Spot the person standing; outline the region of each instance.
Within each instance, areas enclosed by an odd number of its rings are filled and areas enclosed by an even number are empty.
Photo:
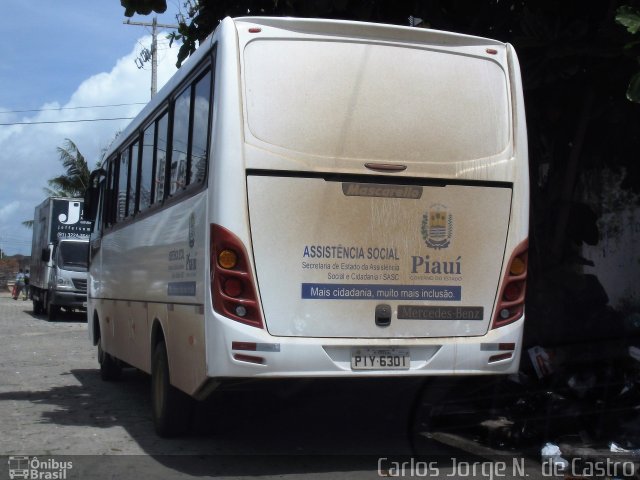
[[[30,281],[30,274],[29,269],[26,269],[24,275],[24,288],[23,301],[26,301],[29,297],[29,293],[30,289],[29,285]]]
[[[24,280],[24,273],[22,269],[20,268],[18,273],[16,277],[14,291],[13,299],[16,300],[19,298],[20,294],[23,289],[25,285]]]

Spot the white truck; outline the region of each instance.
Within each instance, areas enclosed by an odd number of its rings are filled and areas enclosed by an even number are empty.
[[[55,319],[61,307],[68,311],[86,309],[87,273],[89,238],[91,230],[91,223],[82,219],[83,199],[71,198],[49,197],[35,208],[33,230],[30,278],[30,297],[33,302],[33,310],[35,314],[46,313],[50,322]]]

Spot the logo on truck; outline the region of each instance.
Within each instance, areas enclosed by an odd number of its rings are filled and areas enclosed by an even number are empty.
[[[50,219],[51,222],[49,243],[56,243],[60,240],[65,239],[88,239],[91,232],[91,222],[82,219],[83,211],[83,202],[78,200],[52,199]]]
[[[421,228],[422,237],[428,247],[436,249],[443,249],[448,247],[451,241],[453,230],[453,216],[445,205],[439,204],[434,204],[424,213]]]
[[[72,225],[76,224],[80,220],[81,212],[81,206],[80,202],[68,201],[68,213],[63,213],[59,214],[58,218],[59,222],[65,225]]]

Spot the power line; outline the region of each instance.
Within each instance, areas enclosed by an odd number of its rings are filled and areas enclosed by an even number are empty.
[[[40,112],[51,111],[72,110],[98,108],[116,107],[123,106],[142,105],[146,105],[148,102],[135,102],[133,103],[124,103],[120,104],[100,105],[88,106],[66,107],[54,108],[38,109],[16,110],[6,110],[0,111],[0,114],[11,113],[17,113]]]
[[[67,120],[49,121],[21,122],[1,123],[0,122],[0,126],[27,125],[50,124],[70,123],[91,122],[103,121],[122,120],[130,120],[136,117],[117,117],[113,118],[109,118],[87,119]]]

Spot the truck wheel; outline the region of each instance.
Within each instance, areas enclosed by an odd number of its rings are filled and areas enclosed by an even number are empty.
[[[43,313],[43,305],[41,301],[34,299],[32,301],[33,309],[33,313],[36,315]]]
[[[181,391],[171,385],[166,347],[164,341],[160,341],[155,347],[152,359],[152,378],[151,382],[152,406],[152,414],[156,433],[162,437],[173,437],[186,433],[189,429],[194,406],[193,399]]]
[[[47,315],[48,321],[52,322],[56,320],[60,310],[60,307],[51,303],[50,299],[48,299],[47,306]]]
[[[98,338],[98,359],[100,366],[101,379],[105,381],[112,381],[117,380],[121,377],[122,369],[117,359],[102,349],[101,342],[101,338]]]

